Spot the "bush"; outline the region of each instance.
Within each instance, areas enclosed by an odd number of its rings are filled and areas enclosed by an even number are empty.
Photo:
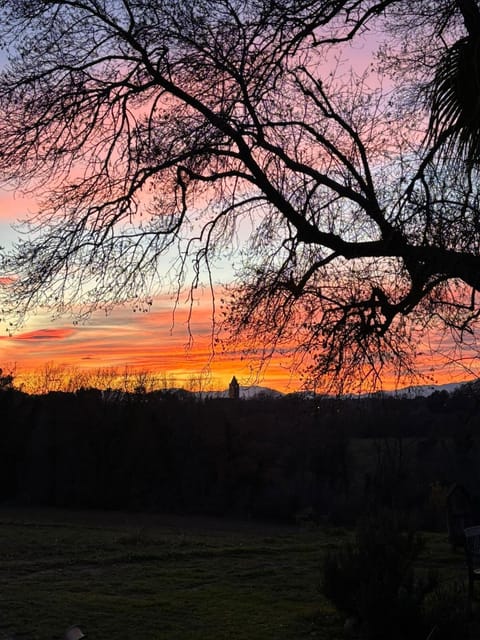
[[[346,545],[343,549],[326,557],[323,567],[323,591],[337,608],[348,616],[358,620],[361,637],[370,640],[404,640],[425,640],[427,635],[423,611],[423,602],[427,593],[431,592],[436,584],[435,575],[419,578],[414,575],[413,563],[424,546],[421,536],[411,531],[401,531],[394,517],[384,515],[378,518],[364,522],[358,528],[355,543]]]
[[[466,640],[470,637],[468,620],[465,608],[467,597],[465,586],[461,583],[455,582],[452,584],[438,587],[430,594],[426,598],[424,609],[425,619],[427,626],[436,631],[433,635],[434,640]]]

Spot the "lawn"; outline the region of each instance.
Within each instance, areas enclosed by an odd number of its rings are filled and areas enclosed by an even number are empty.
[[[8,509],[0,509],[0,640],[11,637],[44,640],[61,637],[67,627],[76,623],[91,639],[192,640],[289,640],[307,638],[335,640],[343,638],[343,618],[322,595],[320,589],[322,557],[328,550],[339,547],[349,534],[341,529],[329,528],[305,529],[203,518],[162,517],[158,515],[47,510]],[[444,534],[429,534],[421,562],[422,567],[438,569],[444,581],[466,578],[462,554],[451,553]]]

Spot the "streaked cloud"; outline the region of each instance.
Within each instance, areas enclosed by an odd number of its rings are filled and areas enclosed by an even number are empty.
[[[54,328],[50,329],[41,329],[19,334],[13,336],[8,339],[15,341],[29,341],[62,340],[73,335],[76,331],[74,329],[64,328]],[[4,336],[2,339],[6,339]]]

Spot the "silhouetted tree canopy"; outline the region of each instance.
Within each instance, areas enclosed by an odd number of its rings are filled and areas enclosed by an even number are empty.
[[[430,330],[451,329],[457,342],[473,331],[478,317],[480,219],[478,183],[478,54],[480,9],[474,0],[346,0],[335,2],[320,0],[69,0],[1,1],[0,36],[9,60],[0,77],[0,172],[4,182],[40,196],[40,208],[27,225],[29,233],[2,259],[11,284],[4,286],[4,311],[20,316],[40,306],[82,314],[130,300],[146,307],[162,286],[215,284],[212,268],[218,260],[232,260],[237,276],[225,299],[225,322],[234,336],[266,354],[298,343],[297,355],[307,354],[313,375],[346,381],[377,377],[385,367],[395,365],[401,377],[413,371],[419,336]],[[178,256],[168,271],[161,256]]]

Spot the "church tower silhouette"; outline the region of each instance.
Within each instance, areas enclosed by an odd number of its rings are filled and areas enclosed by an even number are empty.
[[[229,386],[229,398],[234,399],[239,399],[239,393],[240,389],[239,384],[235,376],[233,376]]]

